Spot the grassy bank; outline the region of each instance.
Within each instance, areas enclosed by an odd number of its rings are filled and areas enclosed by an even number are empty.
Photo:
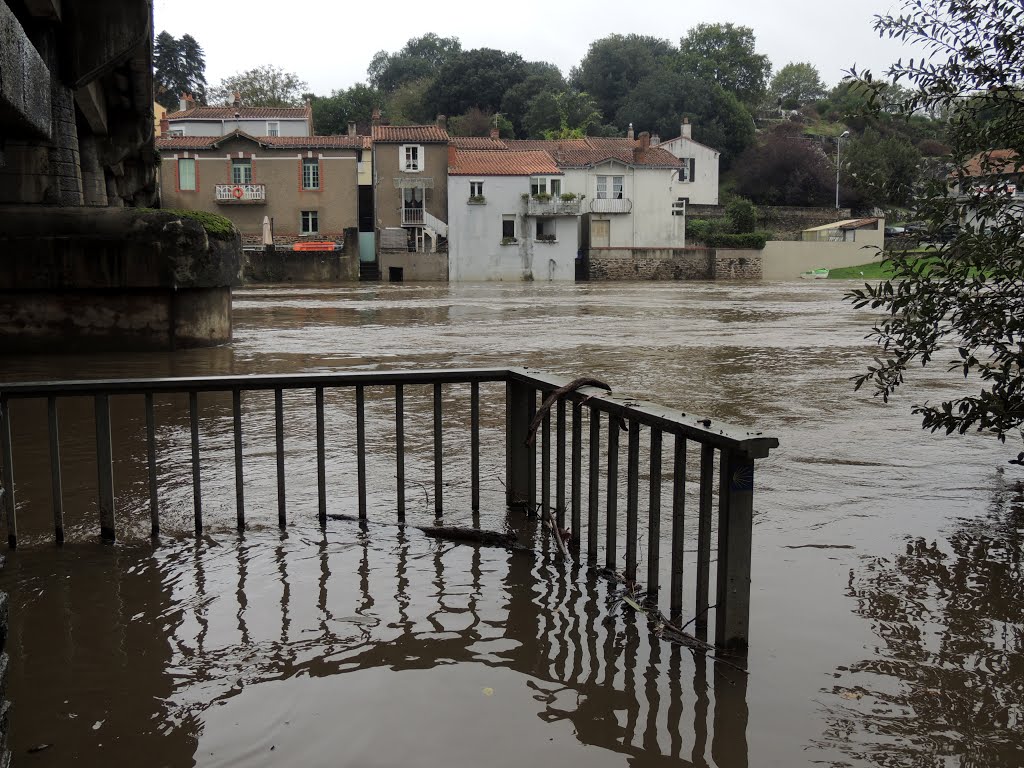
[[[888,262],[883,263],[880,259],[854,266],[830,269],[828,275],[829,279],[851,279],[872,280],[887,279],[892,277],[893,273],[891,266]],[[929,253],[930,248],[921,248],[914,251],[923,254]],[[921,256],[927,261],[934,257]]]

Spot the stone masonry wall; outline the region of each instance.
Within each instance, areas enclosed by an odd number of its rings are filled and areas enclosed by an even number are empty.
[[[714,280],[761,280],[763,276],[763,260],[761,251],[750,249],[716,249],[714,264]]]
[[[757,229],[774,232],[774,240],[798,240],[801,230],[853,217],[849,208],[838,209],[826,207],[757,206]],[[691,205],[687,209],[687,216],[691,219],[717,219],[725,216],[725,206]]]
[[[714,250],[703,248],[633,248],[599,247],[589,249],[589,279],[594,280],[624,281],[637,280],[713,280],[713,268]]]

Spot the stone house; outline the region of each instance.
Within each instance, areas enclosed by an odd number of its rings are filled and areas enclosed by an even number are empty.
[[[221,137],[237,130],[253,136],[286,137],[312,136],[312,108],[308,103],[298,108],[252,107],[243,105],[236,93],[234,104],[221,106],[199,106],[186,95],[180,100],[179,110],[166,115],[167,125],[161,131],[162,136],[196,136]]]
[[[439,116],[437,124],[400,126],[381,125],[379,110],[374,110],[372,130],[372,161],[374,177],[374,211],[378,236],[378,266],[383,280],[447,280],[448,195],[447,182],[449,136],[443,116]]]
[[[486,149],[459,149],[457,143],[472,146],[484,143],[455,141],[449,148],[448,189],[450,238],[448,260],[450,281],[493,281],[574,280],[581,209],[581,199],[563,191],[564,175],[547,152],[536,150],[495,151]]]
[[[719,151],[693,140],[692,135],[692,126],[687,119],[683,117],[680,127],[680,136],[662,142],[657,136],[652,137],[651,144],[667,151],[684,162],[680,176],[682,196],[686,198],[688,205],[718,205],[719,196]]]
[[[353,135],[333,136],[251,136],[237,129],[221,137],[187,136],[162,136],[155,141],[161,158],[160,174],[162,207],[215,212],[231,219],[242,234],[243,247],[261,247],[264,217],[270,217],[274,242],[279,248],[293,248],[296,244],[312,242],[333,243],[337,251],[344,245],[347,230],[354,234],[358,226],[358,171],[366,137]]]

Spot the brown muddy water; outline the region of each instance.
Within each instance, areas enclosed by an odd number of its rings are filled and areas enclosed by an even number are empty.
[[[145,433],[141,407],[114,404],[115,477],[125,540],[113,547],[97,544],[91,404],[68,402],[61,410],[68,544],[51,544],[44,404],[18,403],[14,416],[22,547],[8,554],[0,583],[11,595],[11,743],[17,765],[49,766],[492,766],[518,765],[655,766],[1018,766],[1024,764],[1023,574],[1024,472],[1005,461],[1018,450],[975,435],[947,438],[923,433],[908,407],[959,385],[940,369],[925,371],[889,407],[852,390],[849,379],[869,358],[868,319],[841,303],[843,285],[825,281],[795,284],[468,285],[249,289],[235,294],[235,343],[218,349],[163,354],[5,358],[4,380],[529,365],[570,376],[594,374],[621,392],[780,437],[781,447],[756,470],[750,675],[653,639],[635,615],[608,600],[611,587],[584,569],[559,565],[539,539],[534,555],[443,543],[386,524],[392,471],[385,449],[383,402],[368,394],[371,525],[365,530],[339,520],[318,529],[308,402],[286,396],[290,529],[277,532],[271,409],[256,395],[246,404],[246,490],[250,530],[234,533],[229,405],[211,395],[202,408],[205,536],[192,538],[187,412],[183,399],[157,402],[164,535],[156,546],[146,538]],[[429,428],[411,416],[408,495],[413,521],[430,519]],[[330,470],[341,486],[352,477],[350,401],[341,393],[327,404]],[[498,465],[484,465],[482,526],[499,529],[506,523]],[[471,522],[462,499],[469,481],[455,469],[445,477],[453,498],[446,521]],[[500,442],[502,415],[484,408],[483,441]],[[351,492],[332,495],[331,512],[352,511]],[[445,403],[456,411],[466,398],[453,387]]]

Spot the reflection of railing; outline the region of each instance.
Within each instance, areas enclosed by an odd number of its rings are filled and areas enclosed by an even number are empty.
[[[403,207],[402,212],[402,225],[422,225],[424,222],[424,209],[421,207],[417,208]]]
[[[241,203],[266,202],[266,189],[264,184],[217,184],[215,188],[215,198],[218,203]]]
[[[593,198],[591,201],[591,211],[597,213],[627,213],[631,212],[632,204],[631,200],[627,198]]]
[[[287,527],[283,392],[306,391],[315,395],[316,456],[319,522],[326,525],[328,486],[325,474],[324,391],[342,389],[355,390],[356,487],[359,519],[368,518],[365,388],[393,388],[397,513],[400,522],[405,517],[405,387],[432,387],[433,507],[437,518],[444,513],[446,489],[443,473],[459,471],[445,455],[442,426],[444,387],[469,384],[470,509],[480,510],[480,384],[492,382],[505,384],[505,500],[508,508],[552,510],[558,529],[567,529],[572,543],[592,566],[598,564],[600,530],[604,532],[604,566],[615,571],[624,553],[624,579],[637,582],[640,519],[646,521],[647,596],[657,603],[660,583],[663,442],[668,436],[672,454],[669,570],[670,616],[680,618],[683,600],[683,536],[688,440],[699,444],[698,547],[695,583],[698,630],[706,620],[711,589],[711,534],[717,511],[716,642],[725,647],[745,648],[749,610],[753,475],[753,460],[765,457],[779,441],[756,434],[735,432],[724,426],[586,386],[571,388],[566,380],[530,370],[495,368],[329,374],[266,375],[13,384],[0,385],[0,445],[3,455],[3,498],[10,547],[18,544],[10,408],[11,399],[47,399],[54,525],[58,542],[64,535],[57,403],[62,398],[93,397],[94,403],[101,536],[112,541],[116,536],[111,419],[111,398],[143,397],[145,408],[150,523],[154,535],[160,531],[154,395],[183,394],[188,395],[194,523],[196,534],[203,532],[199,418],[199,394],[231,393],[237,525],[244,529],[242,394],[273,392],[278,524]],[[648,480],[649,493],[643,517],[640,503],[641,427],[650,431]],[[583,423],[589,427],[587,484],[583,485]],[[625,473],[619,470],[619,443],[621,430],[627,432]],[[620,525],[619,495],[625,495],[624,527]],[[488,414],[500,409],[502,404],[487,403]],[[449,434],[463,422],[450,418]],[[586,517],[584,521],[583,487],[587,489]],[[602,417],[607,421],[602,441]]]

